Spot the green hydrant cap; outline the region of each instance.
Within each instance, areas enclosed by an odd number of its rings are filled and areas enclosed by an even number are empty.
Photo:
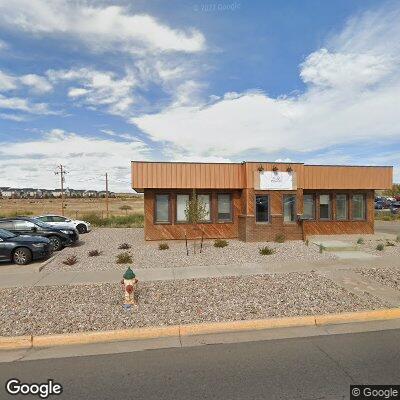
[[[128,267],[128,268],[124,274],[123,277],[125,279],[134,279],[136,276],[134,272],[132,271],[130,267]]]

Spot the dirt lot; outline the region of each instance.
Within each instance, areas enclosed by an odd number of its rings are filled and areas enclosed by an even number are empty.
[[[211,278],[191,280],[147,282],[139,283],[138,294],[138,306],[129,311],[122,309],[123,294],[120,286],[116,284],[102,284],[69,286],[33,287],[24,289],[23,293],[17,288],[0,290],[0,336],[73,332],[89,330],[95,331],[159,325],[184,324],[197,322],[254,319],[366,310],[388,307],[384,302],[366,293],[358,297],[329,280],[315,273],[289,273],[287,274],[263,275],[244,277]]]
[[[311,244],[307,246],[301,241],[288,241],[284,243],[247,243],[237,240],[228,240],[229,245],[224,248],[217,248],[213,246],[214,241],[205,241],[202,253],[193,254],[192,243],[189,243],[190,255],[186,255],[185,243],[181,241],[168,241],[169,250],[158,250],[159,242],[145,242],[143,228],[99,228],[86,235],[81,235],[81,245],[64,249],[53,261],[46,266],[46,270],[58,271],[63,270],[106,270],[121,267],[116,261],[117,255],[123,252],[128,252],[132,257],[134,268],[153,268],[240,264],[245,263],[282,262],[294,260],[298,261],[305,260],[314,261],[330,259],[335,257],[327,253],[320,254],[317,246]],[[71,255],[77,255],[78,263],[72,266],[65,265],[61,262]],[[274,254],[264,256],[259,254],[259,248],[266,245],[274,249]],[[103,251],[101,255],[96,257],[89,257],[87,253],[91,250]],[[118,246],[123,243],[127,243],[132,247],[128,250],[119,250]]]
[[[61,199],[0,199],[0,215],[21,214],[37,215],[49,213],[54,213],[59,214],[61,211]],[[72,198],[65,201],[65,215],[73,218],[77,218],[81,217],[85,214],[92,213],[96,213],[100,215],[106,216],[106,210],[105,199],[99,198]],[[137,197],[126,197],[122,198],[109,198],[109,209],[111,215],[123,215],[135,213],[139,213],[143,214],[143,198]],[[119,209],[124,206],[131,206],[131,210],[126,211]]]

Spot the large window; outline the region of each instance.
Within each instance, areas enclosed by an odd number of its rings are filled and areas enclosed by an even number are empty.
[[[256,195],[256,222],[268,222],[269,220],[269,199],[268,195]]]
[[[187,194],[178,194],[176,198],[176,221],[179,222],[186,222],[187,220],[186,212],[185,211],[187,207],[189,200],[189,195]]]
[[[289,195],[283,195],[283,204],[284,222],[295,222],[296,220],[296,196],[291,194],[287,194]]]
[[[327,220],[331,219],[331,202],[330,195],[328,194],[324,194],[319,196],[319,218],[322,220]]]
[[[347,195],[345,194],[337,194],[336,197],[336,219],[339,220],[347,220],[348,218],[348,206]]]
[[[352,196],[352,218],[355,220],[364,220],[366,216],[365,200],[365,196],[362,194],[357,194]]]
[[[303,196],[303,218],[311,220],[315,219],[315,198],[313,194],[308,194]]]
[[[210,209],[211,211],[210,203],[211,205],[210,199],[210,195],[208,194],[199,194],[198,197],[199,202],[205,206],[206,215],[204,219],[202,220],[205,222],[210,222],[211,220],[211,214]]]
[[[231,195],[229,194],[218,194],[217,201],[217,208],[218,208],[217,212],[218,218],[217,218],[219,222],[227,222],[232,221],[232,214],[231,199]]]
[[[170,211],[169,202],[169,195],[167,194],[157,194],[156,196],[155,213],[155,219],[157,223],[166,223],[170,222],[170,214],[169,209]]]

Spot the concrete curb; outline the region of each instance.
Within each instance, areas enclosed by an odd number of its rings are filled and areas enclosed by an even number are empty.
[[[0,350],[7,350],[37,348],[70,345],[84,344],[119,341],[151,339],[165,337],[177,337],[232,332],[306,326],[318,326],[383,320],[400,319],[400,308],[382,309],[378,310],[308,316],[288,317],[257,320],[203,323],[196,324],[149,327],[120,330],[92,332],[91,331],[66,334],[31,336],[0,337]]]
[[[54,255],[39,265],[38,270],[37,272],[41,272],[45,267],[46,266],[55,259],[58,255],[59,254],[56,254]]]

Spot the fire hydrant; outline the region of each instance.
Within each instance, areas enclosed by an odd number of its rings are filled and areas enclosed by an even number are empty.
[[[128,268],[124,274],[122,279],[121,282],[122,287],[123,287],[125,299],[125,305],[129,305],[136,304],[135,297],[135,291],[138,280],[135,274],[129,266]]]

